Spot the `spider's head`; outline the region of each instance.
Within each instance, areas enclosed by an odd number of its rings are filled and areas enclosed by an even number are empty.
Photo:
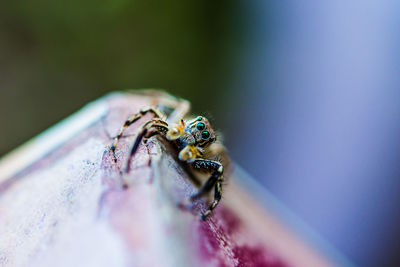
[[[214,132],[210,125],[208,120],[205,117],[199,116],[194,119],[194,120],[190,121],[187,128],[196,141],[197,145],[201,147],[204,147],[213,142],[217,139]]]

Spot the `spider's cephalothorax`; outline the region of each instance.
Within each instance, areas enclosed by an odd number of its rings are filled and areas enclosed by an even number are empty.
[[[215,157],[222,150],[220,145],[215,144],[216,139],[215,134],[208,121],[205,117],[199,116],[194,119],[188,120],[181,119],[176,123],[173,122],[169,124],[160,118],[167,116],[155,108],[142,109],[139,113],[130,116],[121,128],[111,147],[115,160],[116,160],[115,152],[117,144],[125,129],[149,112],[153,114],[154,118],[144,123],[132,147],[125,172],[130,172],[130,162],[132,157],[135,153],[141,141],[145,141],[152,136],[159,135],[163,137],[177,148],[179,160],[188,165],[190,169],[209,172],[211,174],[207,181],[201,186],[197,193],[191,196],[191,201],[203,196],[214,188],[215,192],[214,199],[206,211],[202,215],[203,220],[210,215],[212,211],[218,204],[222,196],[223,168],[222,164],[217,161],[209,159]],[[189,109],[185,103],[175,107],[176,111],[183,117]]]
[[[196,158],[201,157],[210,144],[216,140],[214,132],[210,126],[208,121],[205,117],[199,116],[193,120],[189,121],[185,121],[182,119],[179,124],[171,126],[166,134],[166,138],[171,141],[175,141],[178,148],[180,150],[179,155],[179,159],[189,163],[193,162]]]

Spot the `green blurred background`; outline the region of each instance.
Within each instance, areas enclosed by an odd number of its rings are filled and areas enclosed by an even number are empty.
[[[193,101],[193,112],[206,111],[216,115],[214,120],[224,120],[218,114],[221,101],[225,102],[230,89],[226,85],[238,59],[236,55],[242,44],[239,39],[242,23],[239,4],[235,1],[130,1],[126,0],[102,1],[64,1],[37,0],[39,1],[4,1],[0,9],[0,123],[1,127],[0,156],[78,109],[86,103],[103,95],[110,91],[131,88],[165,88],[170,92]]]

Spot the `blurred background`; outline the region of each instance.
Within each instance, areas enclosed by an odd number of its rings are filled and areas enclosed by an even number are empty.
[[[78,109],[86,103],[111,91],[129,88],[162,88],[192,101],[195,112],[211,116],[217,128],[221,130],[232,157],[311,227],[359,266],[391,266],[400,264],[400,232],[398,225],[400,218],[400,101],[399,56],[400,2],[387,0],[287,1],[239,0],[201,1],[144,1],[140,0],[64,1],[37,0],[33,1],[3,1],[0,7],[0,156],[4,154]]]

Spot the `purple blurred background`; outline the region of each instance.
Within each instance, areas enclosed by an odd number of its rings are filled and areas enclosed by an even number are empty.
[[[235,134],[231,140],[233,155],[254,177],[258,177],[267,188],[327,239],[361,266],[392,266],[400,263],[399,245],[400,161],[400,118],[399,57],[400,1],[258,1],[254,0],[247,16],[251,31],[247,36],[247,55],[241,60],[246,69],[238,68],[238,78],[231,84],[236,88],[238,97],[234,105],[236,119],[231,121],[228,127]]]

